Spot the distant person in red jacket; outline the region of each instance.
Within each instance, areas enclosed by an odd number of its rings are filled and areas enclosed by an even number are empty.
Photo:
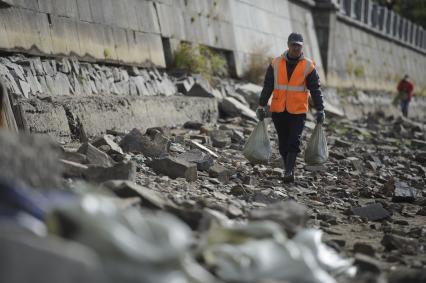
[[[413,83],[409,80],[409,76],[405,75],[403,79],[398,84],[397,88],[399,95],[401,110],[404,117],[408,117],[408,110],[409,104],[412,98],[413,94],[414,87]]]

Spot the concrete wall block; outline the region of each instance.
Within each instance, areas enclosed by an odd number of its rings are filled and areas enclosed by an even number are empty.
[[[136,33],[136,40],[139,51],[141,47],[146,48],[148,52],[138,52],[148,54],[148,58],[146,58],[157,66],[165,68],[166,66],[162,41],[161,35],[146,33]],[[140,55],[143,56],[143,54]]]
[[[90,0],[77,0],[77,7],[79,19],[82,21],[91,22],[93,21],[92,16],[90,4]]]
[[[12,45],[10,41],[9,40],[8,32],[6,28],[6,23],[4,23],[5,19],[7,19],[7,13],[4,9],[0,9],[0,48],[4,48],[8,49],[12,47]]]
[[[137,15],[139,23],[139,31],[147,32],[152,33],[160,33],[160,29],[159,22],[157,15],[156,9],[154,5],[154,2],[148,1],[136,1],[135,3],[137,4],[135,10],[138,11],[138,15]]]
[[[13,6],[22,8],[29,9],[34,11],[38,11],[39,7],[37,2],[39,1],[33,0],[12,0],[14,1],[9,1]]]
[[[32,133],[38,133],[47,134],[52,137],[61,142],[71,142],[71,133],[68,122],[66,114],[64,108],[39,100],[35,99],[36,100],[23,100],[18,103],[20,104],[23,112],[24,118],[28,127]]]
[[[78,26],[78,22],[72,19],[62,17],[52,16],[51,32],[53,51],[56,54],[62,54],[69,55],[73,53],[80,55],[81,53],[79,35]]]
[[[53,103],[62,105],[64,105],[74,116],[79,118],[85,130],[86,134],[90,137],[105,133],[107,129],[111,129],[130,130],[134,128],[145,128],[169,125],[182,125],[186,122],[191,121],[210,122],[218,118],[217,100],[209,98],[181,97],[173,96],[165,98],[163,97],[147,97],[133,98],[127,97],[97,96],[95,97],[86,97],[61,99],[55,98],[54,102],[38,101],[37,107],[45,109],[53,108]],[[37,125],[33,132],[38,133],[46,133],[56,138],[64,138],[62,129],[63,125],[68,125],[64,111],[62,116],[57,117],[64,117],[63,124],[53,124],[57,121],[53,112],[42,114],[31,114],[31,112],[27,112],[26,117],[30,121],[33,117],[36,119]],[[28,102],[22,102],[26,105],[31,106]],[[63,109],[56,106],[55,109]],[[67,134],[70,135],[68,130]]]
[[[109,1],[107,0],[89,0],[90,4],[90,9],[93,23],[105,23],[104,10],[103,6],[104,8],[105,3],[108,4],[104,1]]]
[[[168,5],[157,3],[156,5],[158,13],[159,20],[160,26],[160,31],[163,37],[170,37],[180,39],[186,39],[186,33],[184,23],[184,15],[182,9],[178,8],[174,8]]]
[[[236,43],[234,35],[234,27],[232,24],[225,22],[220,22],[219,24],[215,26],[216,31],[215,34],[215,42],[217,46],[221,46],[226,49],[231,50],[235,50],[236,48]]]
[[[46,15],[30,10],[26,10],[18,8],[8,8],[10,9],[0,10],[0,27],[4,32],[2,41],[6,44],[1,46],[4,48],[20,48],[29,50],[34,47],[34,46],[42,51],[50,52],[50,39],[47,19]]]
[[[75,19],[79,19],[77,3],[77,0],[54,0],[53,2],[52,0],[53,6],[53,14],[60,16],[67,17]]]
[[[53,11],[53,4],[54,6],[53,0],[38,0],[38,9],[40,12],[47,13],[52,13]]]
[[[80,56],[88,56],[99,59],[105,59],[105,53],[109,53],[105,49],[105,42],[104,38],[105,34],[104,33],[105,27],[99,24],[82,22],[77,23],[78,37],[80,41],[80,52],[77,54]]]
[[[112,27],[111,29],[114,43],[115,42],[116,42],[121,44],[115,44],[115,52],[118,60],[122,61],[126,61],[130,58],[129,53],[129,46],[127,38],[127,34],[126,30],[120,28]]]

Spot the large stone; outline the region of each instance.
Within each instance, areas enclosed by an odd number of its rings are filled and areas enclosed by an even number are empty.
[[[421,164],[424,165],[426,165],[426,152],[420,152],[415,155],[415,160]]]
[[[370,272],[378,274],[381,272],[381,266],[380,262],[376,259],[367,255],[358,253],[356,255],[355,253],[355,258],[354,265],[358,267],[359,268],[361,272]]]
[[[203,125],[204,124],[198,121],[189,121],[187,122],[182,126],[186,129],[200,130]]]
[[[108,154],[123,154],[123,150],[121,148],[118,144],[114,142],[113,137],[112,135],[102,135],[104,136],[97,137],[92,143],[94,146],[98,148],[105,145],[110,147],[110,149],[108,152]]]
[[[177,90],[181,93],[186,95],[191,89],[194,85],[195,81],[192,77],[187,77],[189,78],[186,78],[177,82],[176,84]]]
[[[76,243],[67,241],[54,237],[41,237],[32,235],[25,231],[20,231],[4,222],[0,224],[0,282],[8,282],[12,283],[25,282],[43,283],[48,282],[57,282],[70,283],[75,282],[88,283],[107,282],[107,278],[105,278],[102,266],[99,258],[94,251],[87,247]],[[14,230],[14,234],[9,232]]]
[[[417,194],[417,190],[414,188],[410,187],[407,183],[403,182],[395,182],[395,188],[394,193],[392,199],[392,201],[397,202],[414,202],[416,199]]]
[[[184,160],[190,163],[194,163],[197,165],[197,169],[201,171],[208,171],[211,166],[213,166],[214,160],[213,162],[213,158],[209,155],[205,153],[204,153],[200,150],[195,149],[187,152],[183,153],[178,156],[179,159]]]
[[[417,148],[424,150],[426,150],[426,141],[422,140],[415,139],[411,139],[411,145]]]
[[[376,204],[372,204],[362,207],[352,208],[351,210],[353,214],[358,216],[367,218],[370,221],[376,221],[385,219],[389,217],[390,217],[390,213],[386,210],[383,207],[380,203],[374,203]]]
[[[168,176],[172,178],[184,178],[188,181],[196,181],[198,176],[197,173],[197,164],[187,162],[187,161],[171,157],[163,157],[158,159],[155,159],[148,164],[156,173],[160,173]]]
[[[253,220],[270,220],[274,221],[278,223],[291,235],[293,235],[299,231],[305,228],[309,219],[309,214],[307,208],[302,205],[290,200],[291,201],[280,202],[270,205],[266,208],[256,209],[249,212],[249,218]]]
[[[396,250],[404,254],[409,254],[414,255],[418,253],[419,245],[418,241],[412,238],[399,236],[398,235],[390,234],[385,234],[381,242],[381,243],[385,248],[387,251]]]
[[[216,158],[218,158],[218,155],[208,148],[195,141],[191,140],[190,143],[191,148],[197,148],[207,153],[213,157]]]
[[[74,162],[82,164],[87,164],[88,160],[86,155],[77,152],[69,151],[65,151],[61,154],[61,158],[65,160]]]
[[[138,129],[133,129],[129,134],[124,137],[120,144],[120,145],[125,152],[142,153],[147,156],[152,157],[159,157],[167,155],[168,151],[169,151],[170,141],[160,133],[156,133],[152,139],[149,135],[144,135],[142,131]]]
[[[231,137],[229,136],[228,135],[226,131],[220,130],[215,130],[210,133],[210,136],[212,143],[213,146],[219,148],[223,148],[230,144],[231,144]]]
[[[222,100],[222,101],[219,106],[220,111],[224,114],[229,117],[236,117],[241,115],[252,120],[257,120],[256,115],[256,113],[247,106],[242,103],[236,99],[232,97],[227,97]]]
[[[228,183],[232,172],[230,170],[223,166],[218,164],[214,164],[209,170],[209,176],[213,178],[217,178],[219,181],[225,184]]]
[[[110,167],[114,165],[115,163],[113,159],[108,155],[105,152],[101,151],[89,143],[84,143],[78,150],[78,152],[87,156],[88,165],[89,164],[96,165],[106,167]]]
[[[246,83],[248,84],[237,85],[236,88],[236,92],[242,94],[249,104],[252,109],[258,106],[259,102],[260,93],[262,92],[262,87],[251,83]]]
[[[85,165],[75,162],[67,160],[60,160],[62,166],[64,170],[63,176],[66,178],[72,178],[83,179],[89,167]]]
[[[111,180],[128,180],[134,182],[136,181],[136,164],[133,162],[124,162],[116,164],[112,167],[93,166],[89,166],[87,170],[83,172],[83,177],[91,182],[98,183],[102,183]]]
[[[108,181],[102,184],[105,187],[111,190],[113,193],[122,198],[128,198],[137,197],[141,199],[141,205],[144,207],[151,208],[164,209],[170,204],[168,200],[163,197],[160,193],[136,184],[132,182],[128,181],[115,180],[113,181]]]
[[[58,188],[62,188],[62,176],[63,168],[59,162],[60,152],[61,151],[59,145],[53,142],[49,137],[24,134],[16,134],[3,130],[0,133],[0,179],[20,184],[23,184],[36,189],[44,190]]]

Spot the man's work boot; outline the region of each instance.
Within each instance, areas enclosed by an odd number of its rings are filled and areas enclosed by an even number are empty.
[[[294,170],[296,161],[297,153],[293,152],[289,152],[287,155],[285,162],[285,173],[283,179],[283,183],[290,183],[294,182],[295,178],[294,177]]]

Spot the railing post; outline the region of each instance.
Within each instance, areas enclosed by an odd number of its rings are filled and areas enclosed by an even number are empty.
[[[363,10],[364,0],[355,0],[354,7],[355,16],[356,20],[361,21],[362,21]]]
[[[386,9],[386,30],[386,34],[391,35],[391,37],[393,33],[392,29],[393,23],[394,17],[393,19],[393,14],[392,10],[388,9]]]
[[[399,23],[399,19],[397,14],[392,11],[392,16],[393,20],[392,27],[392,35],[393,37],[397,37],[398,33]]]
[[[351,17],[352,11],[352,0],[343,0],[343,7],[345,15],[349,16],[350,17]]]
[[[364,0],[364,5],[363,18],[363,22],[369,26],[371,26],[371,0]]]
[[[372,3],[371,20],[371,24],[373,28],[376,28],[378,25],[378,5],[376,3]]]
[[[409,41],[409,33],[410,23],[406,18],[404,21],[404,41],[407,42]]]
[[[379,5],[378,12],[379,26],[378,24],[379,29],[381,32],[385,32],[386,16],[387,15],[386,10],[388,10],[384,7]]]

